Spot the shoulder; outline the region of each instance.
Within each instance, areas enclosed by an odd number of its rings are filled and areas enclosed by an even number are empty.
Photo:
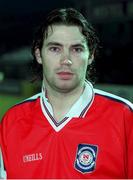
[[[12,111],[10,112],[18,110],[21,109],[19,110],[24,110],[25,108],[29,108],[34,105],[37,101],[39,98],[40,100],[41,93],[39,93],[37,94],[22,101],[18,103],[11,107],[8,111]]]
[[[6,121],[11,122],[9,121],[15,122],[21,119],[22,118],[27,116],[27,117],[31,115],[32,111],[33,113],[35,108],[36,110],[39,105],[41,93],[39,93],[35,95],[20,102],[16,104],[10,108],[9,109],[5,114],[1,122],[3,123],[3,121],[8,122]]]
[[[109,93],[105,91],[97,89],[94,89],[95,96],[98,97],[99,101],[103,102],[101,101],[103,101],[111,105],[116,106],[123,108],[126,108],[124,107],[129,108],[133,113],[133,104],[128,100],[119,96],[115,95],[111,93]]]

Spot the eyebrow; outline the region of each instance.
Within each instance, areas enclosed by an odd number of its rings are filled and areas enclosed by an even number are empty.
[[[62,44],[57,42],[49,42],[46,44],[47,48],[49,46],[62,46]]]
[[[53,42],[48,42],[46,45],[47,47],[52,46],[63,46],[61,43],[52,41]],[[76,43],[71,45],[71,47],[75,48],[76,47],[80,47],[85,48],[85,43],[84,45],[85,41],[80,42],[82,43]]]
[[[80,47],[85,48],[85,45],[81,43],[82,44],[79,43],[71,45],[71,47],[76,48],[76,47]]]

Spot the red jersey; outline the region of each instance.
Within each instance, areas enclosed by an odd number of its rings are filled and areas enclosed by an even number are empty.
[[[133,178],[133,107],[131,103],[121,98],[99,90],[94,90],[93,97],[82,111],[79,116],[70,118],[66,117],[59,123],[56,122],[51,114],[46,107],[42,108],[42,105],[45,106],[41,100],[41,93],[36,95],[13,107],[6,113],[1,123],[1,144],[5,169],[7,173],[7,178],[60,178],[64,179],[69,178],[96,178],[119,178],[123,179],[128,178]],[[47,111],[47,115],[43,110]]]

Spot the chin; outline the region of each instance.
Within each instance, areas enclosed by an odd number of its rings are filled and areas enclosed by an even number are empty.
[[[62,92],[70,92],[76,88],[76,85],[72,83],[64,83],[56,86],[59,91]]]

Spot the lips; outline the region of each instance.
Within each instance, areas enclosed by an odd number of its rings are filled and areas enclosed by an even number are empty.
[[[58,72],[57,75],[58,75],[60,79],[67,80],[71,79],[73,75],[73,73],[69,72],[65,72],[61,71],[63,72]]]

